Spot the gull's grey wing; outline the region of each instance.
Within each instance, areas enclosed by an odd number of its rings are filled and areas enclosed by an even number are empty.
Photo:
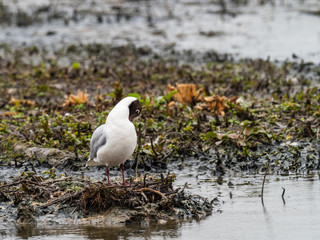
[[[104,131],[103,132],[105,125],[104,123],[103,125],[99,126],[94,132],[91,138],[90,145],[90,154],[89,159],[92,160],[97,157],[97,153],[100,147],[101,147],[106,144],[107,140],[107,137]]]

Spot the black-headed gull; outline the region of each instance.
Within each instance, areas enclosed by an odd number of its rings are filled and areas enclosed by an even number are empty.
[[[108,183],[110,186],[109,173],[109,168],[121,164],[123,181],[123,185],[125,185],[124,174],[124,162],[131,156],[135,149],[137,142],[137,136],[134,124],[132,122],[134,118],[138,116],[141,112],[142,107],[138,99],[134,97],[126,97],[119,102],[110,112],[106,119],[106,123],[98,127],[93,133],[90,143],[90,155],[88,160],[86,166],[101,165],[106,165],[106,171],[108,179]]]

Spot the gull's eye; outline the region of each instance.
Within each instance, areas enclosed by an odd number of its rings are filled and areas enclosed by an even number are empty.
[[[140,110],[138,109],[137,108],[135,112],[138,114],[140,113]]]

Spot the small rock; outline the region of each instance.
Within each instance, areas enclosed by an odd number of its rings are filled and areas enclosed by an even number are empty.
[[[142,55],[149,55],[152,51],[153,50],[149,47],[145,46],[138,48],[138,53]]]
[[[206,172],[207,170],[207,166],[199,166],[198,169],[199,172]]]
[[[63,165],[72,160],[75,159],[75,155],[71,153],[54,148],[46,148],[34,147],[30,147],[24,144],[18,144],[14,146],[14,151],[17,153],[24,154],[26,157],[36,159],[40,162],[44,161],[43,160],[47,163],[52,167],[56,167],[59,165]]]
[[[0,202],[6,202],[12,200],[10,198],[1,191],[0,192]]]
[[[56,31],[47,31],[46,35],[49,36],[51,36],[56,35]]]
[[[218,184],[221,185],[223,184],[223,177],[222,176],[218,176],[217,181]]]
[[[167,223],[167,221],[162,219],[160,219],[159,218],[158,223],[163,225]]]
[[[233,187],[235,185],[230,181],[229,180],[228,185],[229,187]]]

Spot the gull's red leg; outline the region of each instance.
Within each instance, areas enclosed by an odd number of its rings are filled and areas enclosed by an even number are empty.
[[[124,187],[125,186],[125,182],[124,173],[124,164],[121,164],[122,173],[123,183]]]
[[[110,185],[109,174],[109,168],[110,167],[106,166],[106,172],[108,180],[108,185]]]

